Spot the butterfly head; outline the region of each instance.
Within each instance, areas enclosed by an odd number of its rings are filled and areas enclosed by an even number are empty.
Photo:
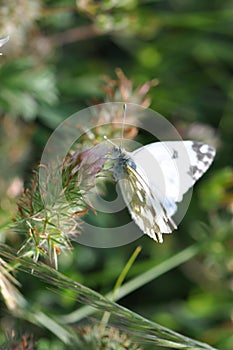
[[[120,147],[116,146],[114,146],[112,150],[112,158],[114,162],[113,171],[114,177],[116,181],[118,180],[127,173],[127,168],[129,167],[134,169],[135,170],[136,169],[136,165],[135,163],[129,154],[129,153],[124,150]]]

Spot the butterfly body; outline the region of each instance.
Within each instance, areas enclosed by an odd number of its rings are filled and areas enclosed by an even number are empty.
[[[202,175],[209,167],[215,155],[215,148],[200,142],[188,141],[167,141],[153,143],[138,149],[133,152],[127,152],[119,147],[114,147],[113,154],[115,161],[113,172],[116,181],[119,181],[121,191],[132,218],[142,231],[156,241],[163,243],[163,233],[171,233],[177,226],[172,217],[178,209],[176,203],[181,201],[184,195]]]

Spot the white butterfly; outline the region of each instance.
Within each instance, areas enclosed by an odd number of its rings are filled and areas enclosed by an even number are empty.
[[[144,233],[148,235],[156,241],[162,243],[163,241],[163,233],[170,233],[177,228],[176,224],[172,218],[177,210],[176,202],[180,202],[183,196],[206,171],[213,161],[215,154],[215,149],[208,145],[200,142],[192,141],[168,141],[164,142],[158,142],[146,145],[132,152],[126,152],[120,147],[114,147],[113,152],[113,156],[115,163],[113,171],[115,178],[119,183],[124,200],[134,221]]]
[[[8,42],[10,37],[8,36],[2,39],[0,39],[0,47],[1,47]],[[3,54],[1,53],[0,53],[1,56]]]

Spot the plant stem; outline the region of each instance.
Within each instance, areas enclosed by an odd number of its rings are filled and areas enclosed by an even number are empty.
[[[117,301],[122,298],[139,288],[150,282],[156,278],[176,267],[189,260],[199,253],[202,247],[203,246],[198,245],[194,245],[187,248],[165,261],[158,265],[153,267],[149,270],[134,278],[117,289],[116,293],[112,294],[112,291],[105,296],[108,298],[112,298],[113,301]],[[69,314],[62,317],[63,323],[74,323],[90,315],[96,311],[95,309],[89,306],[85,306]]]
[[[125,278],[141,250],[142,248],[139,246],[138,246],[133,253],[127,262],[120,274],[116,282],[111,295],[109,298],[110,300],[114,301],[116,293],[121,286]],[[103,316],[102,321],[101,319],[101,324],[105,329],[105,327],[109,320],[111,313],[107,311],[106,311]]]

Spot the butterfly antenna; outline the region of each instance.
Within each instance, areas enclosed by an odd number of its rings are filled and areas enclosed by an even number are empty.
[[[120,147],[118,146],[113,142],[109,139],[108,138],[105,134],[103,137],[103,138],[115,147]]]
[[[121,141],[120,146],[121,144],[121,149],[123,149],[123,144],[124,130],[125,126],[126,114],[126,110],[127,106],[124,102],[123,109],[123,113],[122,128],[121,137]]]

